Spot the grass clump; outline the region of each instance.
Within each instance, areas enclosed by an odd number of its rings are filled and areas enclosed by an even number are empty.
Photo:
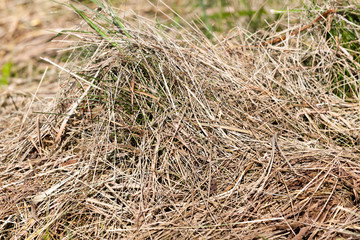
[[[30,130],[21,132],[1,156],[1,192],[0,233],[7,238],[48,238],[165,239],[169,238],[192,239],[219,239],[230,238],[253,239],[301,239],[358,238],[360,234],[357,224],[359,220],[359,143],[358,126],[360,121],[356,94],[349,96],[352,100],[345,99],[334,92],[334,65],[345,69],[352,62],[334,49],[335,44],[330,36],[335,36],[327,26],[330,15],[324,16],[325,9],[317,11],[317,17],[324,17],[304,30],[288,32],[279,41],[253,35],[239,28],[229,33],[225,40],[212,43],[198,28],[171,28],[138,16],[133,19],[116,18],[108,6],[103,5],[99,11],[91,14],[73,7],[87,25],[81,31],[69,32],[69,38],[79,39],[67,64],[59,67],[70,75],[62,81],[61,92],[56,103],[49,106],[45,114],[27,121]],[[353,79],[344,78],[343,84],[352,84],[354,93],[359,90]],[[334,11],[332,21],[343,16]]]

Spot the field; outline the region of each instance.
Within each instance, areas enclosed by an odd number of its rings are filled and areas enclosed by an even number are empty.
[[[140,1],[113,1],[111,7],[107,1],[63,1],[56,3],[44,0],[20,1],[3,0],[0,4],[0,169],[0,239],[297,239],[360,239],[360,154],[360,107],[359,103],[360,49],[360,8],[357,1],[312,1],[299,3],[278,1]]]

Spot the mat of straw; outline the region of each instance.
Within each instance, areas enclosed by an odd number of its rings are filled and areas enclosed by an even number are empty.
[[[29,116],[23,127],[19,125],[4,130],[0,142],[0,239],[224,239],[353,239],[360,238],[359,180],[360,176],[359,133],[359,102],[339,98],[332,91],[331,79],[334,66],[342,66],[352,72],[351,59],[326,40],[327,24],[318,24],[311,29],[276,45],[260,44],[263,40],[240,29],[235,29],[224,39],[211,44],[194,25],[186,28],[159,26],[154,22],[139,17],[130,21],[121,20],[125,27],[98,20],[98,29],[82,26],[82,31],[70,32],[68,37],[76,42],[68,61],[58,66],[67,76],[60,79],[62,86],[58,98],[37,114]],[[99,36],[99,29],[109,37]],[[103,9],[103,16],[112,15]],[[305,61],[310,61],[312,66],[305,66]]]

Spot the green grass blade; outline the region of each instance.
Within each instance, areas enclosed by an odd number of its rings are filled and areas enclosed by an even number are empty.
[[[103,31],[92,21],[80,10],[76,8],[76,7],[71,4],[70,3],[70,7],[71,7],[78,13],[80,17],[84,19],[91,28],[97,32],[100,36],[109,41],[110,41],[110,37]],[[117,44],[112,42],[111,43],[115,48],[117,45]]]
[[[201,8],[203,12],[204,20],[208,28],[210,29],[210,26],[208,21],[208,17],[206,12],[206,8],[204,2],[204,0],[200,0],[200,2]]]
[[[122,23],[116,15],[113,10],[111,6],[110,7],[110,3],[109,0],[107,0],[108,4],[112,19],[113,19],[113,24],[117,27],[120,32],[125,34],[128,38],[131,38],[130,34],[127,31]]]
[[[86,21],[88,25],[100,35],[105,38],[109,38],[109,36],[104,32],[95,24],[80,10],[75,7],[71,4],[70,5],[80,16],[82,18]]]

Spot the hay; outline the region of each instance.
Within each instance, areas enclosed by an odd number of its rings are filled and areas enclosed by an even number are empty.
[[[211,43],[196,28],[156,27],[155,23],[141,17],[127,21],[123,19],[125,30],[105,21],[97,25],[107,37],[99,36],[99,29],[92,27],[69,35],[80,38],[67,64],[61,68],[71,73],[62,83],[61,93],[56,103],[48,106],[44,114],[28,119],[28,131],[24,131],[16,138],[1,138],[0,195],[0,232],[4,239],[26,238],[93,239],[235,239],[310,239],[359,238],[359,138],[358,130],[359,122],[358,88],[355,82],[359,76],[357,62],[342,52],[336,44],[327,39],[328,29],[325,21],[275,45],[263,44],[264,39],[249,35],[241,29],[234,29],[225,40]],[[349,69],[355,78],[346,78],[342,85],[355,84],[353,96],[340,98],[338,93],[342,88],[331,83],[339,67]],[[110,17],[111,13],[101,12],[101,16]],[[334,13],[333,20],[342,15]]]

